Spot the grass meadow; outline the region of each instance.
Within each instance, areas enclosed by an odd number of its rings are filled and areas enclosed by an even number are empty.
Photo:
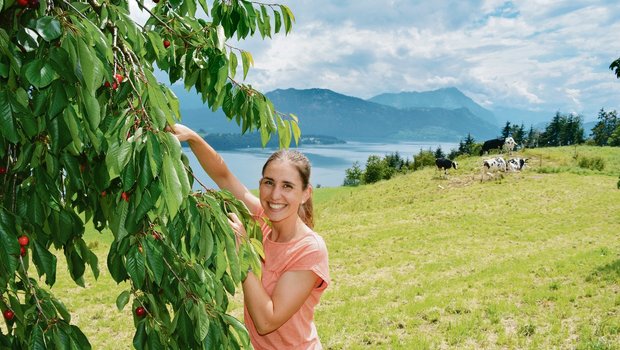
[[[479,181],[481,157],[459,159],[459,169],[444,177],[434,169],[428,168],[374,184],[357,187],[321,188],[315,190],[316,230],[327,240],[332,281],[316,311],[316,322],[325,349],[620,349],[620,191],[617,187],[620,173],[620,149],[580,146],[528,150],[517,155],[528,157],[530,166],[520,173],[512,173],[483,182]],[[72,314],[73,322],[82,328],[95,349],[130,349],[134,331],[129,307],[122,311],[116,310],[115,299],[127,286],[115,284],[106,270],[106,255],[112,237],[109,232],[100,234],[89,227],[86,238],[99,257],[102,273],[97,281],[87,271],[86,288],[77,287],[71,280],[59,256],[58,283],[52,289],[66,304]],[[580,160],[602,158],[603,170],[580,168]],[[241,296],[237,295],[230,311],[241,319]]]

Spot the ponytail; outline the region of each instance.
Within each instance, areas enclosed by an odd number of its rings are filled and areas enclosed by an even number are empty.
[[[300,205],[298,212],[298,214],[302,220],[309,228],[313,229],[314,225],[313,211],[312,194],[311,192],[310,196],[307,201]]]

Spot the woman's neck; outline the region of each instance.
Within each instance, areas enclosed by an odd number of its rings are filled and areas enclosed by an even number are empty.
[[[309,229],[301,219],[302,218],[297,217],[296,220],[285,221],[281,222],[273,223],[271,236],[271,240],[275,242],[284,243],[292,241],[300,237],[306,233]]]

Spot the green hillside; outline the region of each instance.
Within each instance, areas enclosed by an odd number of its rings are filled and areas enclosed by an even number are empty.
[[[620,148],[565,147],[531,150],[521,154],[530,158],[530,167],[524,171],[480,183],[479,157],[459,159],[460,168],[443,179],[435,169],[428,168],[372,185],[350,188],[321,188],[315,190],[316,229],[325,239],[329,248],[332,285],[328,288],[316,313],[318,329],[325,349],[620,349],[620,191],[617,186],[620,169]],[[101,235],[89,229],[88,240],[99,256],[102,273],[98,281],[87,275],[87,290],[74,286],[64,268],[59,267],[58,283],[53,290],[67,303],[73,318],[91,340],[94,349],[130,349],[133,330],[130,310],[118,311],[114,304],[116,297],[126,286],[116,286],[105,269],[105,255],[111,239],[110,233]],[[583,158],[600,157],[605,164],[603,171],[588,170],[577,166]],[[232,312],[241,317],[241,298],[238,294]]]

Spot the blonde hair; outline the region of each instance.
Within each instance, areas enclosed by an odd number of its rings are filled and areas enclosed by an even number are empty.
[[[306,190],[310,184],[311,165],[309,159],[299,151],[287,149],[280,149],[272,154],[265,163],[262,169],[262,173],[263,175],[268,164],[275,160],[289,161],[296,167],[302,181],[303,190]],[[313,228],[314,224],[313,213],[312,194],[307,201],[303,202],[298,209],[298,214],[302,220],[308,227]]]

